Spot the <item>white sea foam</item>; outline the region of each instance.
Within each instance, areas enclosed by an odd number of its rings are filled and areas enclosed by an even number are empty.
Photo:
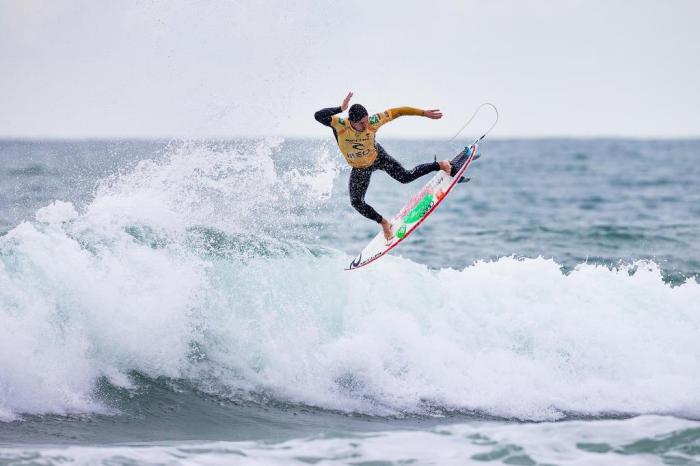
[[[338,435],[328,434],[323,436],[290,440],[282,443],[254,442],[212,442],[160,445],[37,447],[28,446],[0,449],[0,460],[31,460],[40,464],[62,464],[68,461],[72,464],[85,465],[124,463],[152,464],[263,465],[316,464],[422,464],[458,465],[494,462],[509,464],[610,465],[618,466],[631,465],[692,464],[699,422],[659,416],[642,416],[625,420],[574,421],[534,424],[475,423],[467,425],[447,425],[423,431],[401,431]]]
[[[339,271],[347,257],[324,260],[258,260],[239,270],[228,265],[216,275],[225,278],[226,301],[213,307],[222,309],[206,341],[228,342],[211,348],[211,356],[248,380],[296,400],[327,407],[376,413],[421,410],[423,405],[482,411],[493,415],[537,420],[557,418],[565,411],[586,414],[668,412],[700,416],[700,380],[697,376],[700,347],[698,338],[700,286],[695,281],[673,288],[663,283],[657,266],[640,263],[635,274],[585,264],[567,276],[554,261],[541,259],[520,260],[506,258],[457,270],[428,271],[424,266],[397,258],[388,258],[377,267],[347,275]],[[260,297],[259,289],[275,290]]]
[[[24,413],[73,413],[105,410],[102,401],[92,393],[100,376],[129,389],[128,373],[135,370],[150,376],[183,377],[210,390],[226,392],[242,389],[327,408],[381,414],[457,409],[528,420],[556,419],[569,412],[591,415],[606,413],[667,413],[700,417],[700,285],[693,280],[674,288],[664,283],[655,263],[639,263],[614,269],[584,264],[566,275],[553,260],[503,258],[493,262],[480,262],[460,270],[429,270],[423,265],[390,256],[370,268],[349,273],[342,270],[350,258],[337,250],[318,255],[285,246],[280,254],[254,247],[252,254],[221,253],[216,247],[193,240],[192,226],[218,231],[230,242],[245,233],[248,242],[286,245],[284,238],[254,236],[258,231],[273,227],[301,204],[308,209],[328,196],[336,167],[276,174],[269,155],[275,144],[259,143],[226,152],[201,146],[176,147],[165,160],[141,162],[134,171],[103,182],[93,201],[81,213],[61,202],[37,212],[38,223],[22,223],[0,239],[0,419],[8,420]]]

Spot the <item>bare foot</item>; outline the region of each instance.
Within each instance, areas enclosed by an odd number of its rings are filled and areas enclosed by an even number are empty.
[[[383,218],[380,225],[381,225],[384,235],[386,241],[389,242],[393,239],[394,235],[392,231],[392,226],[390,222],[384,218]]]
[[[442,160],[438,162],[439,165],[441,170],[445,171],[448,175],[451,173],[451,165],[449,161],[447,160]]]

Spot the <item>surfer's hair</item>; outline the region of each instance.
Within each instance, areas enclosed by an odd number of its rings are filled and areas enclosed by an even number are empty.
[[[349,120],[352,122],[357,122],[369,114],[363,105],[357,104],[353,104],[349,110]]]

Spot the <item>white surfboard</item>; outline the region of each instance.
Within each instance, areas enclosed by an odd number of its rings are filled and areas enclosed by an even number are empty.
[[[354,270],[370,264],[383,256],[403,241],[422,224],[422,223],[445,198],[462,177],[475,157],[478,146],[476,142],[459,153],[453,160],[464,159],[463,163],[453,177],[441,170],[419,191],[409,201],[391,220],[394,236],[391,241],[386,242],[383,232],[379,232],[345,270]]]

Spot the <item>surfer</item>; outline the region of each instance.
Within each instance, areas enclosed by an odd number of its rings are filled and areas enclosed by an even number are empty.
[[[451,166],[450,161],[444,160],[419,165],[408,171],[401,164],[387,153],[381,145],[375,142],[375,134],[381,126],[398,117],[408,115],[422,116],[433,119],[440,119],[443,115],[438,109],[426,110],[409,107],[397,107],[369,116],[367,110],[361,104],[354,104],[350,107],[347,119],[337,115],[347,110],[353,93],[349,92],[340,106],[322,109],[315,113],[315,119],[323,125],[331,127],[338,145],[348,164],[352,167],[349,180],[349,189],[351,204],[360,214],[380,224],[387,242],[393,238],[392,224],[364,201],[372,173],[376,170],[385,171],[389,176],[402,183],[408,183],[429,173],[441,169],[450,174]]]

